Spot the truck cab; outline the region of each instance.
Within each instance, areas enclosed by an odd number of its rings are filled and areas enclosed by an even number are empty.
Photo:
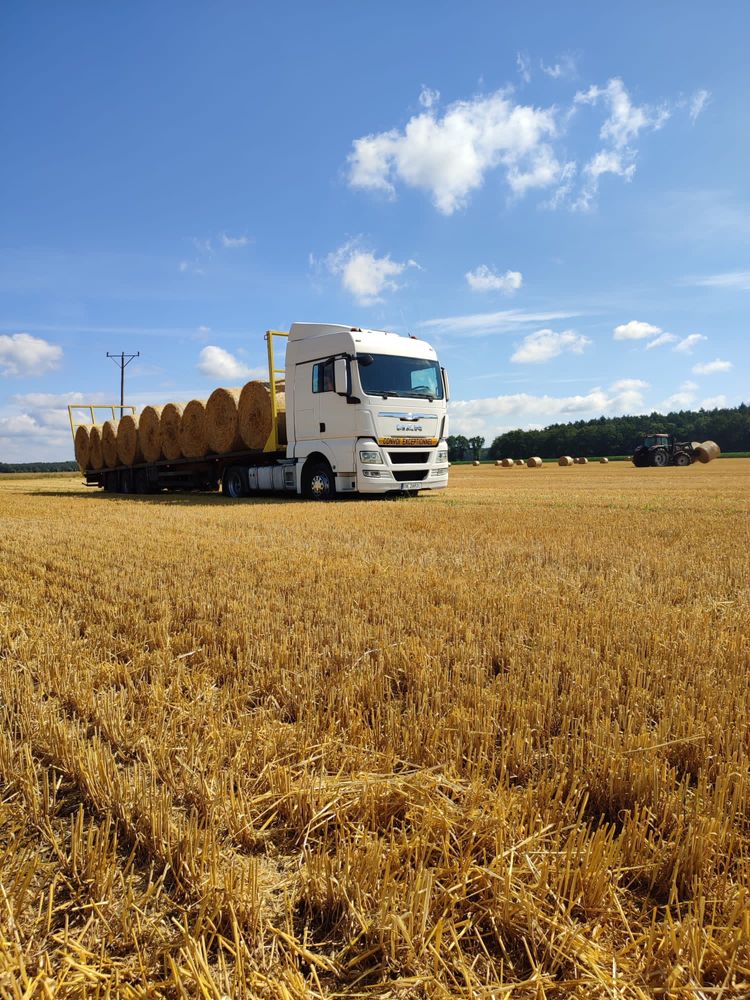
[[[380,494],[390,492],[414,493],[418,490],[444,488],[448,483],[447,420],[448,381],[433,348],[423,340],[393,333],[332,324],[294,323],[288,334],[285,372],[287,460],[294,460],[297,478],[297,492],[312,496],[326,496],[338,493]]]

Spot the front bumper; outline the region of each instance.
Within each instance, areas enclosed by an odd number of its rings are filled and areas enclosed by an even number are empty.
[[[356,480],[358,493],[381,494],[393,492],[409,493],[424,490],[445,489],[448,484],[448,462],[436,462],[438,448],[386,448],[373,443],[359,441],[357,448],[357,457]],[[361,450],[378,450],[383,458],[383,464],[365,464],[358,459]],[[446,445],[441,443],[440,450],[445,451]]]

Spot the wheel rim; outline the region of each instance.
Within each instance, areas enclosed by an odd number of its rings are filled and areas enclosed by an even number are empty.
[[[667,464],[666,457],[663,453],[657,452],[654,456],[654,465],[658,467],[662,467]]]
[[[232,473],[227,478],[227,492],[231,498],[240,498],[243,494],[241,473]]]
[[[314,498],[319,499],[326,499],[330,497],[331,493],[331,485],[330,478],[325,472],[319,471],[312,476],[310,483],[310,491]]]

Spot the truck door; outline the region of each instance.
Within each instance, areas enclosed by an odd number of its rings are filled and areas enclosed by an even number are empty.
[[[320,437],[316,420],[316,402],[317,398],[313,393],[313,376],[314,364],[310,362],[296,364],[295,372],[294,395],[294,436],[296,441],[304,441],[316,439]]]
[[[338,461],[347,469],[352,466],[345,451],[347,446],[352,450],[354,416],[352,407],[347,403],[347,398],[335,392],[334,359],[331,358],[314,364],[312,383],[314,397],[316,401],[316,419],[320,438],[331,443]],[[337,449],[335,441],[340,441],[341,445]]]

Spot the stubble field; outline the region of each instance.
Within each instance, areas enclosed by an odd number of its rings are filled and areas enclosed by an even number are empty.
[[[234,502],[211,496],[117,497],[86,491],[75,477],[0,480],[0,996],[15,997],[549,997],[740,997],[750,993],[750,459],[682,469],[636,470],[625,463],[542,469],[453,468],[448,491],[419,499],[312,504],[288,499]]]

